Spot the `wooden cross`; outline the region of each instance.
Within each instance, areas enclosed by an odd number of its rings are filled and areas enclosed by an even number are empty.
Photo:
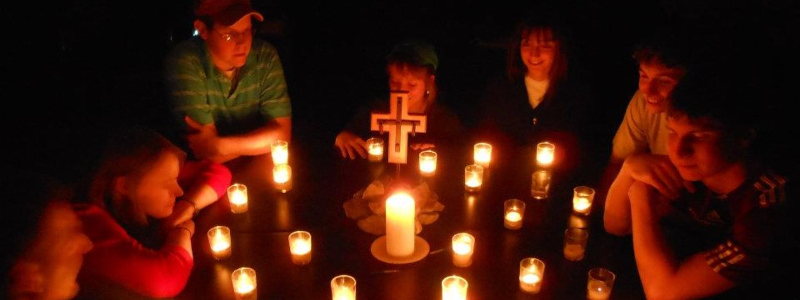
[[[390,110],[388,114],[374,113],[371,114],[371,130],[381,132],[388,131],[389,135],[389,142],[387,145],[388,160],[390,163],[407,164],[408,135],[409,133],[413,136],[417,133],[422,133],[426,132],[427,124],[427,117],[424,115],[412,115],[408,113],[408,92],[404,91],[392,91],[390,95]]]

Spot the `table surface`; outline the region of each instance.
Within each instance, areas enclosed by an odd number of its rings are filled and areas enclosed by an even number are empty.
[[[437,148],[438,164],[435,177],[424,179],[418,175],[417,151],[409,151],[409,163],[401,166],[384,162],[369,162],[365,159],[350,160],[337,157],[338,151],[331,149],[331,156],[315,155],[305,147],[290,145],[289,163],[292,167],[292,189],[284,194],[276,190],[271,181],[272,162],[268,156],[257,157],[233,169],[234,181],[248,186],[249,207],[246,213],[232,214],[226,197],[206,208],[195,218],[197,233],[193,239],[195,265],[186,288],[174,299],[235,299],[230,274],[239,267],[250,267],[256,270],[258,299],[331,299],[330,282],[334,276],[345,274],[355,277],[357,282],[357,299],[441,299],[441,280],[450,275],[459,275],[468,281],[468,299],[585,299],[588,270],[595,267],[605,267],[618,275],[610,299],[645,299],[634,261],[630,237],[611,236],[603,231],[600,212],[595,206],[590,217],[578,217],[571,212],[573,183],[554,170],[549,199],[536,200],[530,196],[531,173],[537,168],[533,161],[535,147],[526,147],[512,151],[494,150],[492,163],[486,170],[483,186],[479,192],[466,192],[464,188],[464,167],[472,162],[472,145]],[[417,262],[402,264],[386,263],[374,257],[369,248],[379,236],[360,230],[356,221],[346,216],[342,204],[381,175],[390,176],[405,185],[413,187],[425,180],[444,207],[436,221],[424,226],[419,234],[430,246],[429,254]],[[519,262],[526,257],[537,257],[546,263],[542,289],[536,296],[519,289]],[[590,232],[585,258],[579,261],[568,261],[563,255],[564,230],[571,226],[586,227]],[[287,235],[296,230],[310,231],[312,238],[312,259],[307,265],[297,266],[291,262]],[[231,228],[232,256],[219,262],[213,258],[205,232],[215,225],[225,225]],[[457,267],[452,263],[451,238],[457,232],[468,232],[476,238],[472,264],[468,267]],[[517,198],[527,203],[522,228],[517,230],[506,229],[503,224],[503,200]]]

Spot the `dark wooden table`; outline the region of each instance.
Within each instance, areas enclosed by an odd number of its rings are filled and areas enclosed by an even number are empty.
[[[428,182],[445,208],[434,223],[425,226],[419,235],[430,244],[430,254],[419,261],[406,264],[389,264],[376,259],[369,249],[378,236],[362,231],[354,220],[345,215],[343,203],[381,174],[390,174],[414,186],[422,180],[417,173],[417,151],[409,151],[409,164],[402,165],[399,172],[394,164],[369,162],[364,159],[352,161],[338,157],[338,152],[331,148],[330,155],[320,155],[304,146],[290,145],[293,187],[287,194],[276,191],[271,182],[272,161],[267,157],[257,158],[234,169],[234,181],[248,185],[249,210],[242,214],[231,214],[226,196],[202,211],[196,219],[197,233],[193,239],[195,265],[187,287],[176,299],[234,299],[230,272],[242,266],[256,269],[259,299],[331,299],[330,280],[339,274],[349,274],[357,279],[357,299],[441,299],[441,281],[448,275],[459,275],[469,282],[467,299],[585,299],[588,269],[604,266],[617,274],[611,299],[644,299],[634,260],[630,239],[608,235],[603,231],[597,202],[589,218],[579,218],[571,213],[572,187],[582,183],[569,180],[554,171],[549,199],[537,200],[530,196],[531,175],[535,168],[533,147],[517,149],[495,149],[480,192],[470,193],[463,190],[464,167],[472,162],[472,146],[467,145],[436,149],[439,155],[437,174]],[[522,292],[518,283],[519,262],[526,257],[538,257],[546,263],[542,290],[536,296]],[[585,259],[575,262],[565,259],[562,252],[563,232],[569,225],[589,228],[589,239]],[[309,264],[300,267],[291,262],[287,237],[294,230],[306,230],[312,234],[313,258]],[[232,233],[232,256],[220,262],[212,258],[205,232],[215,225],[230,226]],[[450,242],[452,234],[469,231],[476,239],[472,265],[464,268],[454,266],[451,260]],[[503,200],[517,198],[527,202],[523,228],[511,231],[503,227]]]

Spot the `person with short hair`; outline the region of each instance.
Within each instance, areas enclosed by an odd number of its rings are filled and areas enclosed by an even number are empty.
[[[236,158],[262,155],[271,152],[270,144],[277,140],[289,141],[291,136],[291,103],[281,61],[276,48],[267,41],[254,37],[253,21],[264,21],[262,14],[253,9],[249,0],[203,0],[195,11],[194,27],[198,35],[176,45],[167,56],[165,64],[165,75],[171,107],[192,154],[198,158],[224,163]]]

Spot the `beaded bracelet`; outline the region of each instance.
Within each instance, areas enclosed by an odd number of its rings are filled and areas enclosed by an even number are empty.
[[[199,214],[199,210],[198,210],[197,206],[194,201],[186,199],[182,199],[181,201],[184,201],[188,203],[192,206],[193,210],[193,217],[198,215]]]

